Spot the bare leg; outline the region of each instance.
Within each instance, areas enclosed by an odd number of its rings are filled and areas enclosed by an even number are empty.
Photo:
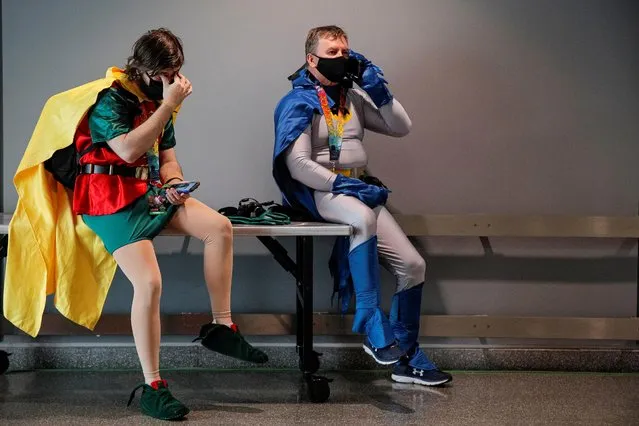
[[[136,348],[146,382],[148,384],[160,379],[159,366],[160,337],[161,333],[160,324],[161,275],[152,243],[148,240],[142,240],[123,247],[115,251],[113,255],[120,268],[133,285],[134,293],[131,311],[131,324]]]
[[[204,242],[204,275],[209,295],[213,317],[216,323],[232,325],[231,312],[231,286],[233,263],[233,243],[232,226],[228,219],[194,198],[189,198],[175,215],[169,225],[171,229],[190,235]]]
[[[233,232],[231,223],[228,219],[194,198],[189,198],[175,215],[169,225],[170,229],[198,238],[204,242],[204,275],[209,294],[213,319],[213,323],[204,325],[201,330],[199,338],[204,346],[211,350],[230,356],[252,362],[261,363],[265,362],[269,359],[263,352],[253,347],[245,340],[232,320],[231,313],[231,286],[233,263]]]

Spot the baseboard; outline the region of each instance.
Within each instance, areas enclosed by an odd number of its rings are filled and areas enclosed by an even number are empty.
[[[549,371],[608,372],[622,373],[639,372],[639,347],[597,347],[587,348],[482,346],[450,345],[433,345],[423,344],[423,349],[440,368],[448,370]],[[11,353],[9,371],[21,371],[41,369],[85,369],[92,370],[115,369],[140,369],[135,348],[130,338],[116,340],[94,338],[72,341],[61,338],[49,338],[44,341],[32,341],[9,336],[0,345],[0,349]],[[250,369],[254,368],[297,369],[299,360],[293,337],[270,339],[248,338],[269,354],[269,363],[262,365],[253,365],[216,354],[182,336],[164,339],[161,349],[161,365],[163,369]],[[362,349],[361,344],[351,341],[318,341],[314,350],[322,353],[321,370],[363,370],[388,368],[377,365]]]

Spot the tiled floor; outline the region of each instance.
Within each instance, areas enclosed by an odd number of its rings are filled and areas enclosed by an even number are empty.
[[[187,422],[196,424],[261,425],[311,424],[350,425],[402,424],[455,425],[639,425],[639,375],[484,372],[455,372],[453,383],[442,388],[425,388],[414,385],[392,384],[386,372],[330,372],[325,375],[335,379],[331,386],[331,397],[325,405],[305,402],[306,394],[297,371],[259,371],[181,370],[164,372],[175,396],[192,409]],[[123,371],[93,372],[71,371],[20,372],[0,376],[0,425],[26,424],[33,425],[56,424],[94,425],[99,424],[153,424],[161,422],[144,417],[138,412],[137,398],[129,409],[125,408],[130,391],[141,378],[137,372]]]

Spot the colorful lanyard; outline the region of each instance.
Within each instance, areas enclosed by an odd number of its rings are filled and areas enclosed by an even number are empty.
[[[333,173],[336,169],[336,164],[339,159],[341,151],[343,137],[344,125],[345,120],[344,115],[346,100],[346,90],[342,88],[340,91],[340,100],[337,116],[332,112],[330,108],[327,95],[324,89],[319,84],[316,88],[322,109],[328,128],[328,138],[330,157],[330,161]]]
[[[152,147],[146,152],[148,172],[148,183],[152,186],[159,188],[162,186],[160,174],[159,147],[159,143],[164,133],[164,129],[159,137],[157,137]],[[134,127],[136,128],[141,125],[156,111],[157,106],[154,102],[146,101],[140,104],[141,113],[134,118]]]

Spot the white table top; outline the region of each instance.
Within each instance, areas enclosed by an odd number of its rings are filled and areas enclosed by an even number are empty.
[[[273,226],[267,225],[249,225],[239,224],[233,225],[234,236],[328,236],[348,236],[352,234],[352,228],[348,225],[312,222],[293,222],[288,225],[277,225]],[[170,235],[172,234],[163,232],[161,235]]]
[[[234,234],[238,236],[349,236],[352,232],[351,227],[347,225],[311,222],[294,222],[289,225],[278,225],[274,226],[262,225],[234,225]],[[5,213],[0,216],[0,234],[7,234],[11,215]],[[178,235],[166,232],[161,235]]]

